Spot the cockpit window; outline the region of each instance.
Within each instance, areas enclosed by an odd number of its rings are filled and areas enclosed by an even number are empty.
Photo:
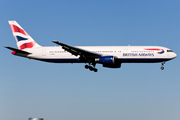
[[[167,50],[167,52],[174,52],[171,50]]]

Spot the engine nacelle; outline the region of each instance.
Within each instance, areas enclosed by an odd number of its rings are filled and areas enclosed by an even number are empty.
[[[103,57],[96,58],[95,61],[96,62],[103,64],[103,67],[114,68],[120,68],[121,67],[121,63],[118,63],[114,60],[116,60],[116,57],[112,56],[101,56]]]
[[[96,62],[103,64],[114,64],[115,62],[115,57],[113,56],[101,56],[103,57],[96,58],[95,61]]]

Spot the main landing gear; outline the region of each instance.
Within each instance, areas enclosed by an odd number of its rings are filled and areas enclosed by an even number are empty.
[[[161,69],[161,70],[165,70],[164,69],[165,62],[160,63],[162,64]]]
[[[95,63],[93,66],[87,65],[85,65],[85,68],[90,70],[91,71],[97,72],[98,70],[99,69],[95,68]]]
[[[82,61],[85,61],[85,63],[89,63],[89,65],[86,65],[84,66],[85,68],[90,70],[91,71],[97,72],[98,70],[99,69],[95,68],[96,63],[92,60],[88,60],[84,55],[83,55],[78,58]]]

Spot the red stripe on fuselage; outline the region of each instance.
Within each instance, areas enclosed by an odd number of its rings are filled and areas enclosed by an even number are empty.
[[[165,51],[162,49],[152,48],[154,49],[145,49],[143,50],[148,50],[161,51]]]
[[[19,49],[31,48],[37,43],[34,41],[31,42],[22,44],[23,45],[19,46]]]

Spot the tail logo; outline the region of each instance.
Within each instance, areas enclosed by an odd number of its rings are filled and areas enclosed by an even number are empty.
[[[17,40],[19,41],[24,40],[28,40],[28,38],[25,38],[20,36],[16,36]]]
[[[41,46],[37,44],[34,40],[21,26],[15,21],[8,21],[14,37],[15,37],[16,43],[19,49],[22,49],[20,50],[27,48],[41,47]]]
[[[31,48],[37,43],[35,41],[31,41],[33,42],[25,43],[19,46],[19,50],[20,48],[21,50],[27,48]]]
[[[10,25],[13,32],[16,32],[21,33],[28,36],[28,35],[24,30],[20,28],[15,25]]]
[[[32,40],[28,40],[28,38],[26,38],[21,35],[20,36],[16,34],[15,36],[17,40],[19,45],[18,44],[18,48],[22,50],[23,49],[27,48],[31,48],[37,43],[33,40],[32,42]],[[12,31],[14,32],[12,33],[20,33],[26,36],[26,37],[30,36],[25,32],[26,31],[21,28],[15,25],[11,24],[10,26]],[[23,42],[22,43],[21,45],[21,41],[24,41],[25,40],[27,41],[25,43]]]

